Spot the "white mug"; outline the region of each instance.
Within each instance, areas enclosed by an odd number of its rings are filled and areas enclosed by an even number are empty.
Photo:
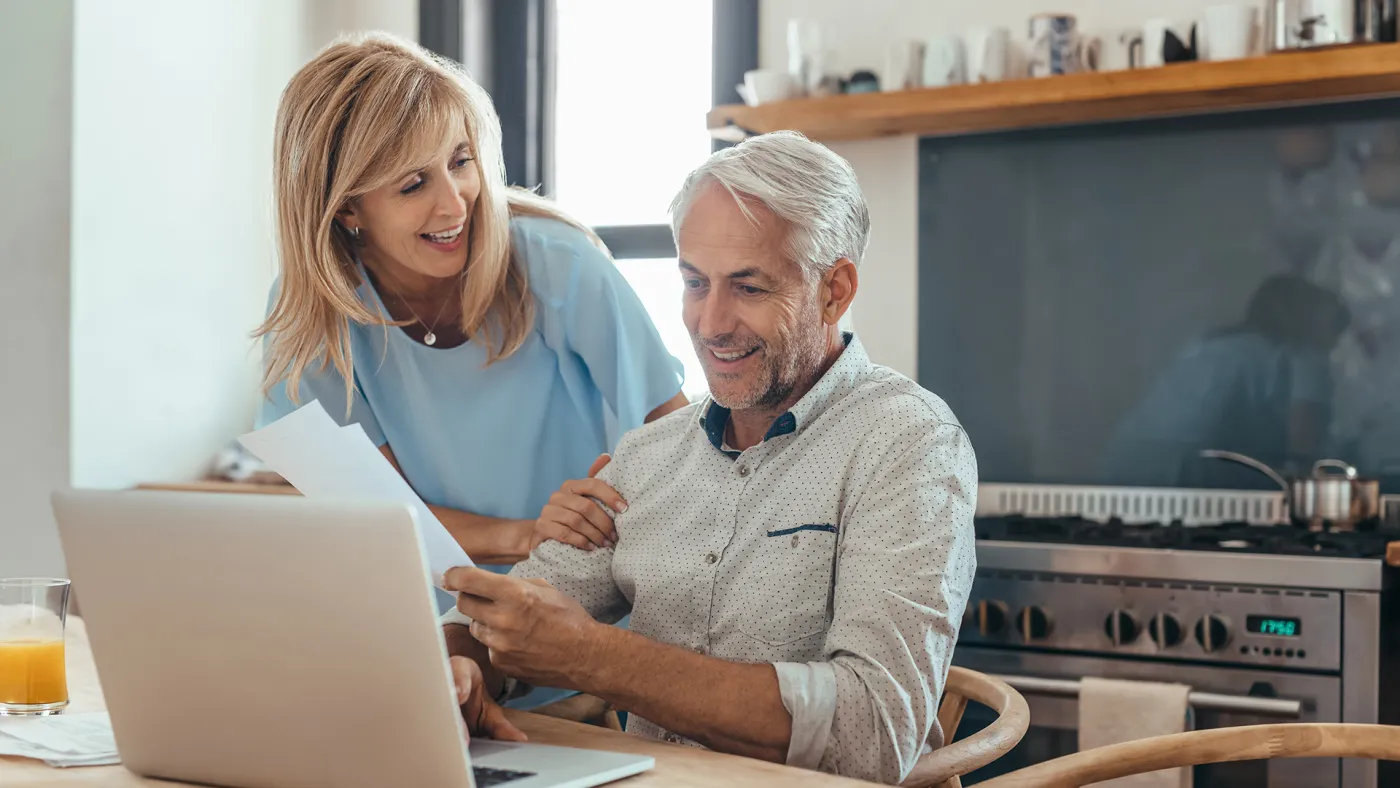
[[[1199,38],[1202,60],[1220,61],[1246,58],[1252,56],[1255,37],[1255,7],[1242,4],[1212,5],[1205,10],[1203,33]]]
[[[1172,29],[1170,20],[1163,18],[1151,18],[1144,23],[1142,45],[1142,57],[1141,66],[1146,67],[1159,67],[1165,65],[1164,52],[1166,33]]]
[[[1008,77],[1011,52],[1011,32],[1006,26],[971,31],[967,37],[967,81],[973,83],[1002,81]]]
[[[745,72],[744,83],[736,86],[736,90],[746,103],[751,106],[792,98],[796,94],[794,80],[787,72],[777,69],[759,69]]]
[[[931,38],[926,45],[922,80],[925,87],[941,87],[967,83],[967,56],[962,39],[955,35],[944,35]]]

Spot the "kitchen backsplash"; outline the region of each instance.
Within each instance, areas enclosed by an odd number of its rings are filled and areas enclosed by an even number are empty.
[[[1242,452],[1283,470],[1305,473],[1316,459],[1338,457],[1383,480],[1385,492],[1400,493],[1400,122],[1400,102],[1380,102],[921,141],[919,169],[919,379],[953,406],[974,441],[984,481],[1159,486],[1268,488],[1272,482],[1245,467],[1197,457],[1206,447]]]

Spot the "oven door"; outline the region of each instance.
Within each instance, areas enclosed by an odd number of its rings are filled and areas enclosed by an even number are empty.
[[[1297,716],[1278,710],[1250,713],[1201,708],[1193,709],[1195,730],[1283,722],[1341,722],[1341,680],[1338,676],[1091,657],[959,646],[952,661],[958,665],[988,674],[1029,679],[1022,691],[1030,708],[1031,726],[1021,743],[1007,755],[962,780],[965,785],[1077,751],[1078,703],[1056,689],[1085,676],[1180,683],[1190,685],[1194,691],[1216,695],[1214,706],[1248,706],[1251,696],[1300,701]],[[1341,760],[1316,758],[1228,763],[1195,767],[1194,788],[1341,788]],[[970,703],[956,738],[964,737],[991,722],[991,711]]]

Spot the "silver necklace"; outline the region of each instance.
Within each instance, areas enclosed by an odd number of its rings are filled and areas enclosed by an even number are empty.
[[[446,307],[450,302],[450,298],[445,301],[431,325],[421,319],[411,305],[391,283],[391,287],[397,297],[418,323],[424,327],[426,331],[424,338],[424,343],[429,346],[435,345],[437,338],[435,331],[435,327],[440,320],[444,312]]]

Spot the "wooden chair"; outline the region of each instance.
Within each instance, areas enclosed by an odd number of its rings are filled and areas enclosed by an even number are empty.
[[[938,713],[939,722],[945,736],[951,738],[955,733],[970,700],[995,710],[999,716],[990,726],[967,738],[947,745],[921,757],[901,785],[907,788],[961,788],[960,777],[996,760],[1017,745],[1027,731],[1030,719],[1028,706],[1024,698],[1014,689],[1002,681],[968,669],[952,666],[949,671]]]
[[[1159,736],[1087,750],[1038,764],[980,783],[978,788],[1075,788],[1121,777],[1148,773],[1163,769],[1225,762],[1279,758],[1323,757],[1400,760],[1400,726],[1330,723],[1289,723],[1214,729]]]

